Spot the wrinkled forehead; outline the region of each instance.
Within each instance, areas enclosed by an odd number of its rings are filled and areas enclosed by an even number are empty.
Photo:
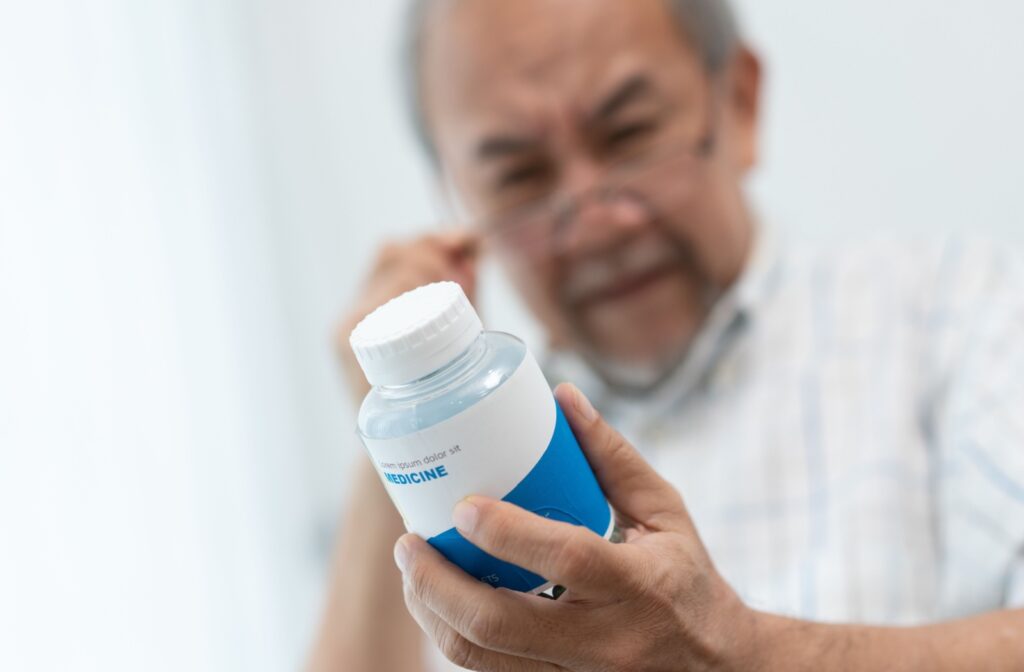
[[[615,82],[641,69],[655,74],[670,63],[688,62],[694,72],[698,60],[684,40],[663,0],[452,0],[439,4],[427,21],[421,73],[427,123],[442,154],[467,153],[479,138],[495,132],[543,134],[559,123],[570,123],[575,116],[586,113]]]

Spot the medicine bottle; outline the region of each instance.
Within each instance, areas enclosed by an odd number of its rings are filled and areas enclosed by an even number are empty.
[[[451,523],[451,510],[460,499],[475,494],[505,500],[542,516],[583,526],[609,539],[613,532],[613,514],[536,360],[521,340],[508,334],[484,331],[479,317],[458,283],[441,282],[414,289],[383,305],[359,323],[349,341],[372,388],[358,412],[358,432],[407,529],[425,539],[451,561],[479,580],[518,591],[539,593],[552,587],[545,578],[486,554],[463,538]]]

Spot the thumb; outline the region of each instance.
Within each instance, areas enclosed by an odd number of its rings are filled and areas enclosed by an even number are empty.
[[[445,249],[447,257],[455,276],[456,281],[461,285],[472,303],[476,303],[478,265],[480,254],[480,238],[478,233],[471,231],[453,231],[445,233],[441,238],[441,244]]]
[[[555,395],[596,477],[609,501],[620,515],[651,530],[689,531],[693,529],[681,497],[676,489],[657,473],[628,441],[605,421],[579,389],[572,384],[560,384],[555,391]]]

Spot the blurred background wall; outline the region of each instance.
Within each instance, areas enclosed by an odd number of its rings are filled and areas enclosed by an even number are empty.
[[[332,357],[331,331],[379,240],[435,226],[444,213],[404,120],[396,74],[400,0],[93,0],[0,0],[0,670],[278,670],[298,667],[316,621],[333,530],[346,487],[345,465],[355,456],[352,407],[341,389]],[[752,41],[766,59],[768,73],[763,163],[751,185],[764,214],[793,235],[835,242],[877,234],[928,235],[952,229],[1024,242],[1024,210],[1018,185],[1024,153],[1024,5],[1010,0],[857,0],[741,1],[738,7]],[[490,326],[537,336],[498,277],[489,270],[483,300]]]

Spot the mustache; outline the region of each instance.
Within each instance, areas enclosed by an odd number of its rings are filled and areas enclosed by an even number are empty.
[[[604,254],[576,262],[563,278],[561,285],[561,298],[567,305],[576,306],[595,300],[619,287],[652,275],[676,269],[681,269],[692,274],[703,275],[690,245],[682,241],[677,236],[661,234],[644,235]]]

